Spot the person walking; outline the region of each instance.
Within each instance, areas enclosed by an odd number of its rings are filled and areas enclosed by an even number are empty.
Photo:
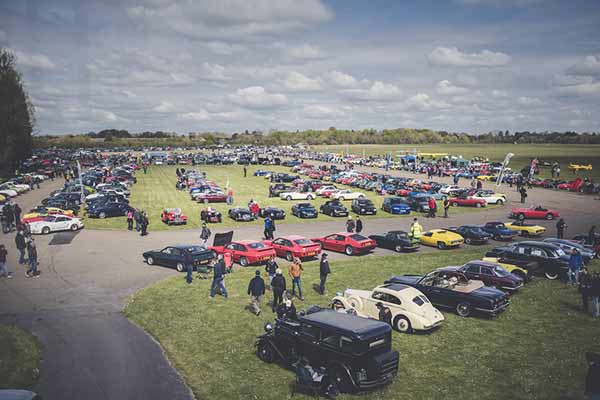
[[[436,208],[436,203],[434,198],[432,197],[434,196],[430,196],[428,200],[429,213],[429,217],[431,218],[435,218]]]
[[[210,298],[214,298],[218,287],[220,292],[225,298],[228,298],[228,294],[224,284],[225,272],[225,266],[222,253],[218,255],[218,260],[213,269],[213,280],[211,284],[210,293]]]
[[[579,284],[578,291],[580,292],[582,301],[582,309],[587,314],[592,282],[592,276],[587,268],[583,267],[580,273],[579,278]]]
[[[127,213],[127,221],[128,227],[126,228],[130,231],[133,230],[134,215],[134,211],[130,209]]]
[[[6,224],[8,228],[8,229],[7,233],[12,232],[14,223],[14,212],[13,208],[11,204],[6,204],[4,207],[3,211],[6,217]]]
[[[591,287],[589,292],[591,299],[593,307],[593,314],[594,318],[600,317],[600,274],[595,273],[591,280]]]
[[[456,173],[453,178],[453,181],[454,185],[458,185],[459,181],[459,175],[460,174]]]
[[[258,219],[260,208],[259,204],[256,202],[254,200],[250,206],[250,210],[254,219]]]
[[[520,190],[519,188],[520,196],[520,201],[523,205],[525,203],[527,196],[527,191],[525,187],[523,186],[521,186]]]
[[[588,242],[591,246],[595,246],[597,240],[596,227],[597,226],[593,225],[588,233]]]
[[[579,274],[580,270],[583,265],[583,259],[581,255],[577,249],[573,248],[571,255],[569,259],[569,283],[572,285],[577,285],[578,283]]]
[[[559,239],[563,239],[564,235],[564,230],[566,229],[567,225],[563,218],[560,218],[558,222],[556,224],[557,234],[557,238]]]
[[[265,293],[265,283],[263,279],[260,275],[260,270],[255,270],[255,276],[250,280],[247,292],[251,298],[251,302],[250,306],[255,315],[259,316],[261,312],[260,305],[261,298]]]
[[[247,176],[247,167],[248,166],[244,165],[243,170],[244,178],[248,177]]]
[[[348,218],[346,222],[346,231],[350,233],[354,232],[355,227],[355,223],[351,216],[348,216]]]
[[[184,254],[184,259],[186,270],[186,282],[190,285],[193,281],[193,260],[191,251],[187,250],[183,250]]]
[[[444,195],[443,200],[444,218],[448,218],[449,217],[448,214],[450,206],[450,204],[447,196],[445,196]]]
[[[21,224],[21,218],[22,210],[18,204],[16,202],[13,207],[15,223],[16,227],[17,226]]]
[[[231,206],[233,203],[233,191],[230,187],[227,192],[227,196],[226,200],[228,205]]]
[[[275,259],[275,256],[271,256],[271,257],[266,263],[265,270],[269,277],[269,283],[271,286],[272,282],[273,278],[274,278],[279,267]]]
[[[282,303],[283,299],[283,295],[286,290],[286,282],[284,277],[283,277],[281,269],[277,268],[275,275],[276,276],[272,279],[271,284],[273,295],[272,311],[275,312],[278,306]]]
[[[271,238],[271,226],[272,222],[271,217],[267,215],[264,220],[264,231],[263,233],[266,240],[272,239]]]
[[[304,299],[302,295],[301,280],[301,276],[303,271],[303,267],[299,258],[295,258],[291,265],[290,265],[288,270],[290,277],[292,281],[292,296],[295,296],[295,292],[296,286],[298,289],[298,295],[299,299],[303,301]]]
[[[27,247],[28,255],[28,261],[30,268],[26,272],[26,277],[39,277],[39,273],[37,269],[38,265],[37,255],[37,251],[35,242],[32,237],[29,242]]]
[[[149,224],[149,219],[145,211],[144,210],[141,214],[141,236],[145,236],[149,233],[147,233],[147,228]]]
[[[202,240],[203,246],[207,247],[206,246],[208,241],[211,235],[211,231],[208,227],[206,223],[207,222],[203,222],[201,231],[200,238]]]
[[[327,253],[323,253],[321,256],[320,265],[320,278],[319,291],[321,295],[325,294],[326,285],[326,281],[328,276],[331,272],[329,264],[327,257],[328,257]]]
[[[421,225],[419,223],[417,218],[415,217],[412,224],[411,225],[410,229],[409,236],[413,242],[417,242],[419,241],[422,234],[423,229]]]
[[[140,232],[141,228],[141,213],[139,209],[135,207],[133,215],[135,223],[135,230],[138,232]]]
[[[144,174],[147,174],[147,163],[144,162],[143,165],[143,170]]]
[[[25,263],[25,254],[27,246],[25,235],[22,229],[19,229],[15,237],[15,243],[16,247],[19,252],[19,264],[22,264],[21,265]]]
[[[6,249],[4,244],[0,244],[0,277],[12,278],[12,272],[10,272],[7,266],[7,257],[8,253]]]
[[[360,216],[357,215],[355,224],[356,226],[355,232],[357,233],[361,233],[363,229],[363,224],[361,218],[360,220]]]

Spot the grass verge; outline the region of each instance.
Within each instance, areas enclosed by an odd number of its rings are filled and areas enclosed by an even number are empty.
[[[0,325],[0,389],[27,389],[31,388],[37,379],[39,374],[39,366],[41,358],[41,346],[36,338],[25,330],[12,325]]]

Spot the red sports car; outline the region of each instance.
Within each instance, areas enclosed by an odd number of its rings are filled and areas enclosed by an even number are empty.
[[[341,189],[336,188],[334,189],[330,189],[321,191],[320,194],[323,197],[330,198],[332,194],[340,190]]]
[[[321,252],[321,246],[309,239],[295,235],[291,235],[289,236],[280,237],[273,240],[267,240],[263,241],[266,245],[271,246],[275,249],[277,256],[286,258],[288,261],[292,261],[296,257],[301,259],[318,256]]]
[[[212,246],[208,248],[219,254],[223,254],[227,253],[231,255],[234,261],[245,267],[249,265],[265,262],[271,257],[276,255],[274,248],[260,241],[248,240],[237,241],[231,242],[223,246]]]
[[[162,211],[161,218],[162,222],[168,225],[182,225],[187,224],[188,217],[183,214],[181,208],[167,208]]]
[[[226,194],[222,192],[212,191],[208,191],[210,192],[205,192],[195,197],[195,198],[199,203],[203,203],[207,202],[209,203],[222,202],[226,202],[227,198]]]
[[[481,207],[485,207],[488,203],[483,199],[478,199],[467,196],[466,197],[460,196],[459,197],[451,198],[449,200],[449,204],[452,206],[471,206],[479,208]]]
[[[324,237],[317,238],[313,238],[312,241],[320,243],[323,249],[344,253],[351,256],[351,255],[366,254],[373,250],[376,246],[376,242],[373,240],[359,234],[346,232],[341,232],[328,235]]]
[[[511,211],[511,217],[516,218],[521,220],[528,219],[544,219],[551,220],[560,216],[558,212],[554,210],[548,209],[541,206],[533,206],[529,208],[513,208]]]

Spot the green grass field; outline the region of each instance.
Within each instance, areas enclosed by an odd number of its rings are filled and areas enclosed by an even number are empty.
[[[487,157],[492,161],[502,162],[506,154],[510,152],[515,154],[510,163],[512,169],[517,171],[529,164],[531,158],[537,157],[542,160],[551,162],[558,161],[561,167],[561,177],[565,179],[572,179],[575,175],[567,168],[569,163],[592,164],[593,171],[580,171],[580,176],[587,176],[600,180],[600,145],[568,145],[546,144],[492,144],[486,145],[480,144],[468,145],[440,144],[428,144],[426,145],[340,145],[316,146],[310,147],[319,150],[362,155],[372,155],[376,154],[383,155],[391,152],[395,156],[397,151],[414,151],[436,153],[446,153],[457,156],[461,155],[467,159],[477,156]],[[550,168],[541,168],[540,177],[551,177]]]
[[[393,347],[400,352],[400,371],[394,382],[381,390],[359,397],[369,399],[547,399],[582,398],[586,372],[585,351],[600,351],[597,334],[599,321],[581,311],[580,297],[577,290],[560,282],[537,278],[512,297],[512,303],[508,310],[495,319],[473,317],[462,318],[444,310],[446,320],[441,329],[426,335],[406,335],[393,332]],[[165,280],[143,290],[130,299],[125,311],[127,316],[146,330],[160,342],[172,363],[183,375],[198,399],[290,399],[294,378],[293,373],[275,365],[265,364],[256,357],[254,346],[256,337],[263,333],[263,325],[273,317],[263,298],[263,313],[258,318],[245,309],[249,301],[246,291],[248,282],[254,273],[254,267],[243,270],[238,269],[225,280],[231,297],[208,299],[210,280],[195,280],[192,285],[185,284],[183,275]],[[396,273],[424,273],[436,267],[461,263],[481,257],[487,247],[452,251],[438,251],[434,253],[348,259],[333,262],[327,296],[319,296],[312,287],[318,283],[318,262],[306,263],[303,279],[306,301],[296,303],[299,309],[316,303],[326,307],[334,294],[348,287],[370,289]],[[356,398],[346,395],[340,398]]]
[[[176,166],[152,166],[145,175],[140,171],[136,174],[138,181],[132,188],[132,193],[129,199],[132,206],[140,208],[147,212],[150,218],[150,231],[200,228],[200,211],[207,206],[192,201],[187,190],[179,191],[175,189],[176,177]],[[251,166],[248,171],[248,176],[244,179],[242,167],[238,165],[210,166],[196,166],[197,170],[207,172],[207,177],[224,188],[228,180],[234,192],[234,206],[246,207],[250,199],[257,201],[261,207],[270,206],[282,208],[287,212],[285,220],[276,221],[277,224],[286,223],[302,222],[309,223],[315,219],[299,219],[291,214],[291,208],[294,204],[303,201],[285,201],[278,198],[268,198],[269,180],[262,177],[251,176],[259,166]],[[127,229],[126,217],[116,217],[102,220],[89,218],[85,219],[86,229]],[[179,226],[168,226],[160,221],[161,211],[165,208],[180,207],[188,218],[188,224]],[[212,203],[211,206],[223,213],[223,222],[218,226],[237,226],[249,224],[263,224],[262,218],[252,222],[236,222],[227,217],[227,212],[230,207],[225,203]],[[368,216],[360,217],[365,219],[378,218],[405,218],[409,216],[392,215],[380,210],[384,197],[368,191],[362,191],[372,200],[379,210],[377,216]],[[453,208],[452,213],[480,212],[497,206],[489,206],[484,209],[478,209],[471,207],[461,207]],[[344,218],[335,218],[320,214],[317,221],[330,220],[338,220],[343,227]],[[262,168],[286,173],[291,170],[286,167],[271,166]],[[327,200],[319,197],[311,202],[317,209]],[[345,205],[350,209],[351,201],[345,201]]]
[[[13,325],[0,325],[0,389],[26,389],[31,388],[37,379],[39,374],[39,366],[41,358],[41,346],[35,337],[29,333]]]

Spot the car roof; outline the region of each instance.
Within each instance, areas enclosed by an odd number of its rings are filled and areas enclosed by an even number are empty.
[[[473,260],[465,263],[465,265],[470,264],[474,264],[487,266],[494,267],[498,265],[498,263],[480,260]]]
[[[405,233],[403,234],[407,233],[406,231],[398,230],[391,230],[393,231],[389,231],[385,234],[390,233],[394,234],[401,233]]]
[[[259,243],[263,244],[262,243],[261,241],[253,240],[239,240],[237,241],[233,241],[232,243],[249,244]]]
[[[306,239],[305,237],[298,235],[289,235],[287,236],[282,236],[279,238],[290,240]]]
[[[559,247],[555,245],[555,244],[547,242],[537,241],[522,241],[515,244],[517,244],[533,245],[534,246],[543,247],[547,248],[556,249]]]
[[[299,316],[299,320],[322,328],[328,328],[360,340],[391,332],[391,327],[387,324],[377,320],[360,317],[327,309],[320,310],[303,316]]]
[[[382,288],[387,289],[393,291],[399,291],[407,289],[411,289],[413,287],[404,284],[396,283],[389,283],[380,286],[377,288]]]

